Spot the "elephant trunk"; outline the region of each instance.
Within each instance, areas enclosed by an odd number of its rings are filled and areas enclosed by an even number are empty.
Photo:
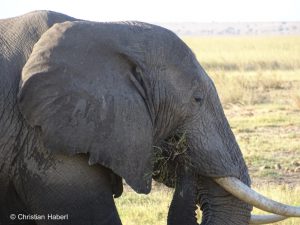
[[[239,199],[226,190],[217,183],[215,182],[214,178],[210,177],[204,176],[199,175],[197,179],[198,185],[198,203],[202,212],[202,220],[201,225],[218,225],[225,224],[240,225],[244,225],[249,224],[251,214],[252,205],[245,202]],[[237,175],[241,181],[246,186],[250,186],[251,183],[247,167],[240,153],[240,149],[235,140],[232,140],[231,144],[231,149],[237,163],[239,169]]]
[[[197,223],[196,214],[195,210],[197,209],[196,205],[197,199],[197,185],[194,175],[190,172],[188,168],[178,168],[177,172],[177,176],[175,190],[171,204],[169,209],[167,225],[180,225],[184,224],[193,225],[198,225]],[[178,167],[182,167],[181,165]]]
[[[201,225],[213,225],[230,224],[234,225],[249,224],[250,216],[249,212],[252,208],[247,204],[238,199],[222,190],[211,178],[204,177],[200,177],[198,189],[199,196],[198,203],[202,211],[202,220]]]

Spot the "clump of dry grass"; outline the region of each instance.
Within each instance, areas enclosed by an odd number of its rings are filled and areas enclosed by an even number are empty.
[[[176,171],[180,163],[181,164],[188,163],[188,158],[186,153],[188,148],[186,140],[186,136],[185,133],[176,133],[162,142],[160,146],[154,146],[154,154],[155,152],[154,160],[155,158],[153,173],[153,179],[160,183],[163,183],[169,187],[175,187],[176,175]]]

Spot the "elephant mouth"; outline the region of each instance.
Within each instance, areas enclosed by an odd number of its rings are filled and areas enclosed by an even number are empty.
[[[214,178],[214,181],[218,184],[224,189],[232,195],[246,203],[264,211],[269,212],[274,214],[270,215],[251,215],[250,224],[264,224],[277,222],[286,219],[290,217],[300,217],[300,207],[291,206],[280,203],[270,199],[260,194],[253,190],[238,179],[233,177],[226,177],[222,178]]]

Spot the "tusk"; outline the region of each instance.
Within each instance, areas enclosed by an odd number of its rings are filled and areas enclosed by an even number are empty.
[[[276,214],[288,217],[300,217],[300,207],[291,206],[280,203],[267,198],[260,194],[256,192],[243,183],[238,179],[234,177],[227,177],[223,178],[214,178],[214,181],[234,196],[243,201],[262,210]]]
[[[273,223],[284,220],[290,217],[287,217],[279,215],[272,214],[270,215],[251,215],[250,224],[266,224]]]

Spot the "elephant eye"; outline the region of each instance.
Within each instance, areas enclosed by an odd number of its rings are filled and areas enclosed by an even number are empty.
[[[198,91],[196,91],[193,95],[193,99],[194,103],[196,103],[198,105],[202,105],[203,101],[204,101],[203,94]]]
[[[195,104],[196,102],[197,104],[198,105],[202,105],[203,101],[203,98],[201,97],[194,97]]]
[[[202,103],[203,99],[204,98],[198,97],[194,97],[194,100],[198,103]]]

